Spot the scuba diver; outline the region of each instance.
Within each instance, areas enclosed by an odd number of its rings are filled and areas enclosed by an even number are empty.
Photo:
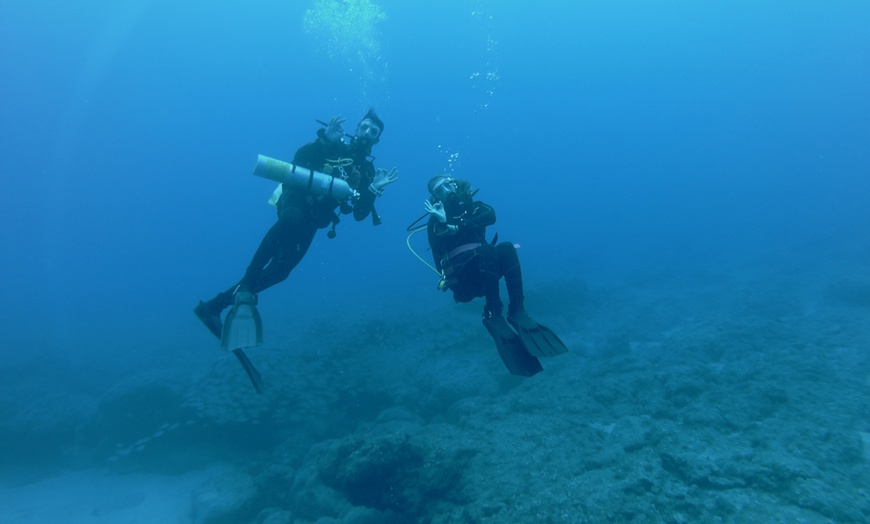
[[[323,127],[317,130],[317,139],[297,150],[291,165],[279,161],[275,162],[306,173],[305,184],[287,181],[278,186],[270,201],[277,209],[277,220],[264,236],[241,280],[207,301],[201,301],[193,311],[206,327],[220,340],[223,347],[236,353],[259,392],[260,387],[242,357],[241,348],[259,345],[262,340],[262,329],[259,315],[255,307],[260,292],[285,280],[306,254],[317,231],[331,226],[327,237],[334,238],[339,216],[352,213],[356,221],[361,221],[371,214],[374,226],[381,223],[374,206],[375,199],[383,194],[385,187],[398,179],[398,170],[375,169],[371,155],[372,147],[379,142],[385,125],[373,109],[369,109],[359,122],[353,135],[345,134],[342,125],[344,118],[336,116],[327,123],[318,121]],[[308,173],[330,180],[329,187],[339,184],[348,189],[349,197],[337,196],[333,193],[319,194],[312,186]],[[234,306],[223,321],[222,312],[230,306]]]
[[[543,370],[537,356],[555,356],[568,351],[566,346],[551,330],[539,324],[525,311],[521,268],[515,245],[510,242],[497,243],[497,233],[491,243],[486,241],[486,227],[496,223],[496,214],[491,206],[473,199],[477,191],[472,191],[469,181],[444,175],[436,175],[429,181],[428,188],[431,197],[423,203],[429,218],[426,228],[436,270],[442,277],[439,287],[442,291],[452,290],[455,302],[468,302],[477,297],[485,297],[483,324],[493,338],[500,355],[511,375],[531,376]],[[506,323],[499,291],[499,281],[504,277],[509,299]]]

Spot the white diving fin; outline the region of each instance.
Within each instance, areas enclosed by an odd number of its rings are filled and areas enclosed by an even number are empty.
[[[235,302],[224,322],[221,339],[221,347],[229,351],[257,346],[262,344],[262,323],[260,315],[256,307],[257,299],[255,295],[247,291],[237,291],[235,295]]]

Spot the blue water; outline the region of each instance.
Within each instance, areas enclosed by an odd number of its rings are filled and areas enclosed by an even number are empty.
[[[140,438],[153,447],[160,427],[197,427],[163,447],[178,456],[191,454],[192,442],[214,444],[220,452],[161,468],[174,474],[220,462],[254,442],[259,463],[246,473],[260,475],[287,437],[296,436],[290,482],[302,483],[318,451],[336,439],[393,438],[393,429],[376,425],[391,408],[404,410],[418,436],[447,423],[454,438],[473,440],[482,425],[455,411],[480,394],[492,406],[511,398],[501,415],[528,431],[543,426],[520,415],[551,416],[610,435],[633,416],[663,435],[690,410],[713,409],[731,389],[693,382],[658,405],[630,409],[616,399],[600,421],[562,404],[589,400],[576,380],[592,393],[623,372],[640,399],[667,387],[649,377],[695,367],[748,366],[736,373],[778,406],[770,381],[839,392],[831,436],[818,435],[817,450],[843,436],[848,457],[837,471],[839,498],[825,504],[805,504],[807,487],[791,483],[767,492],[749,481],[715,482],[727,473],[684,472],[673,452],[651,443],[662,475],[635,497],[659,500],[631,514],[607,513],[625,501],[592,503],[586,495],[537,508],[494,502],[480,487],[488,475],[508,475],[520,468],[486,469],[501,459],[461,458],[465,493],[401,503],[379,518],[455,522],[464,504],[469,521],[648,522],[712,521],[865,522],[870,436],[870,371],[867,317],[870,306],[870,4],[862,1],[819,2],[453,1],[431,3],[391,1],[221,2],[5,0],[0,6],[0,244],[3,412],[4,476],[20,480],[70,468],[145,471],[151,458],[129,459]],[[386,122],[375,165],[399,170],[399,179],[377,203],[383,225],[343,220],[333,241],[320,232],[305,259],[286,282],[260,295],[266,345],[248,353],[274,387],[271,399],[258,404],[280,431],[260,440],[245,417],[235,420],[225,443],[210,442],[208,428],[225,423],[208,404],[222,378],[235,384],[230,397],[252,395],[239,368],[190,313],[194,305],[237,281],[274,217],[270,182],[251,176],[257,153],[290,160],[298,147],[314,138],[320,120],[343,114],[349,130],[371,105]],[[528,382],[512,382],[477,322],[481,304],[458,306],[434,289],[438,279],[406,249],[406,227],[423,212],[427,180],[440,171],[469,179],[499,215],[491,234],[519,243],[531,312],[557,329],[572,349]],[[257,500],[307,522],[326,515],[352,523],[357,508],[383,510],[371,498],[334,487],[345,507],[330,516],[286,499]],[[744,463],[728,438],[754,425],[721,425],[714,419],[698,422],[724,462]],[[826,408],[786,390],[788,421],[823,424]],[[546,471],[562,487],[607,483],[580,473],[597,469],[580,456],[576,466]],[[634,470],[646,462],[631,455],[599,464],[601,471]],[[754,488],[770,497],[769,511],[743,512]],[[699,358],[645,367],[659,350]],[[803,477],[832,484],[831,478],[794,466]],[[455,387],[458,373],[482,389]],[[720,502],[686,506],[715,492]],[[350,382],[368,397],[353,404]],[[429,260],[421,234],[410,241]],[[129,426],[120,414],[128,411],[143,424]],[[758,362],[776,363],[775,371],[758,372]],[[251,508],[231,519],[257,520]],[[543,424],[555,436],[575,431]],[[787,463],[799,450],[782,444]],[[620,367],[627,350],[637,367]]]

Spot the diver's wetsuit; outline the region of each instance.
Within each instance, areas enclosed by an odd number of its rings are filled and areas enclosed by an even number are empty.
[[[523,292],[521,271],[516,249],[511,242],[503,242],[494,246],[486,241],[486,227],[496,223],[495,209],[485,203],[468,198],[461,201],[444,201],[447,223],[441,223],[434,217],[430,217],[427,230],[429,242],[437,269],[447,274],[447,284],[456,302],[468,302],[477,297],[485,297],[487,310],[498,315],[502,312],[502,304],[499,295],[499,278],[505,277],[511,308],[522,307]],[[454,225],[459,228],[453,233],[446,226]]]
[[[528,378],[544,370],[537,357],[555,356],[569,351],[563,342],[548,328],[538,323],[524,309],[522,274],[515,246],[511,242],[489,243],[486,239],[486,228],[496,222],[495,210],[488,205],[473,199],[474,194],[468,181],[442,174],[433,176],[428,183],[430,198],[424,205],[430,217],[427,226],[428,238],[436,266],[445,279],[438,286],[452,290],[455,302],[468,302],[477,297],[485,297],[482,323],[493,340],[500,357],[511,374]],[[499,293],[501,276],[505,279],[509,300],[508,311],[505,319]]]
[[[372,214],[374,224],[380,223],[373,205],[376,196],[370,189],[376,173],[370,154],[372,145],[363,145],[355,137],[350,145],[343,142],[328,142],[323,129],[318,131],[319,139],[298,149],[292,162],[301,167],[344,178],[352,188],[359,192],[352,202],[341,202],[332,198],[317,195],[285,183],[282,187],[282,194],[276,204],[278,219],[265,235],[240,281],[208,301],[200,303],[193,311],[216,337],[222,338],[221,311],[233,304],[237,290],[244,289],[254,295],[286,279],[305,255],[318,229],[323,229],[339,222],[337,210],[342,214],[352,213],[358,222]]]
[[[263,238],[239,284],[256,294],[286,279],[306,254],[317,230],[326,228],[338,222],[337,207],[343,215],[352,212],[356,221],[361,221],[373,212],[375,196],[368,188],[375,176],[375,168],[370,159],[370,147],[366,148],[356,143],[348,145],[343,142],[329,143],[323,137],[320,129],[321,138],[300,148],[294,156],[293,164],[313,170],[323,172],[325,165],[334,165],[332,176],[340,176],[340,168],[346,173],[347,181],[360,195],[352,205],[327,197],[318,196],[286,183],[282,187],[282,194],[277,204],[278,219]],[[336,161],[349,159],[353,163],[342,167],[336,166]]]

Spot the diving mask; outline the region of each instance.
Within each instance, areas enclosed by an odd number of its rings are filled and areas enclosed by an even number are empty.
[[[432,188],[431,192],[434,197],[441,201],[445,201],[450,197],[456,195],[458,186],[455,180],[451,177],[444,177],[439,180]]]
[[[360,138],[364,138],[370,142],[374,143],[379,137],[381,133],[381,128],[376,125],[371,119],[364,119],[359,123],[356,134]]]

